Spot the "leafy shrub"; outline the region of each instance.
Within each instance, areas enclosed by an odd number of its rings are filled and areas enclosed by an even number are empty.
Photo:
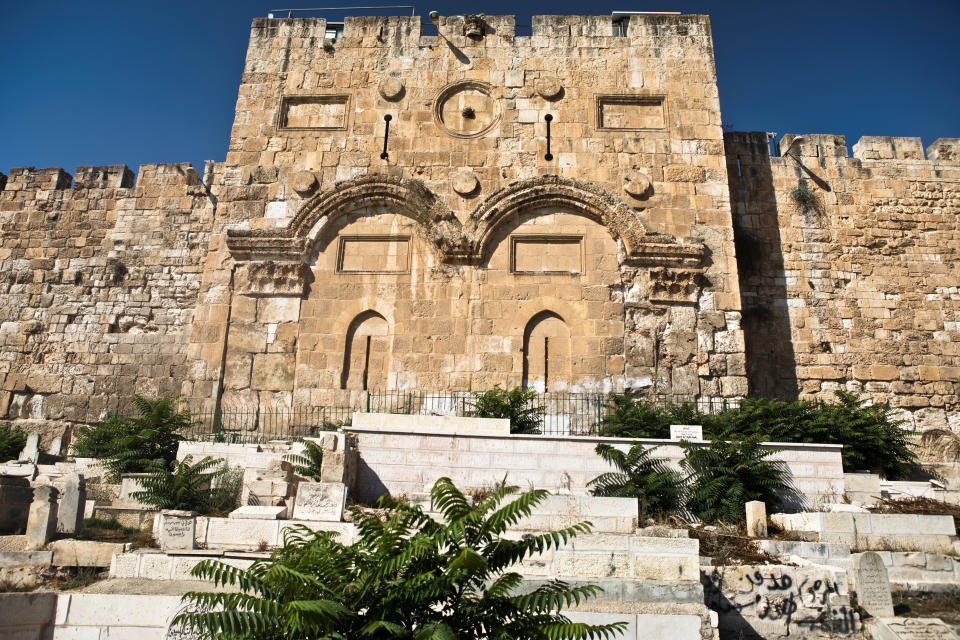
[[[322,447],[314,441],[306,440],[304,442],[305,447],[301,454],[291,454],[284,456],[284,460],[292,463],[296,474],[313,481],[320,482],[322,465],[323,453]]]
[[[236,470],[231,471],[222,460],[205,457],[194,463],[192,456],[187,455],[182,461],[172,463],[170,468],[153,471],[150,475],[140,480],[142,490],[130,494],[135,499],[157,509],[172,509],[196,511],[202,514],[232,510],[236,505],[242,485],[242,470],[238,475]]]
[[[121,474],[147,472],[165,468],[175,460],[181,433],[193,426],[189,412],[177,409],[178,399],[169,397],[162,397],[154,401],[135,395],[131,401],[137,413],[138,417],[109,416],[97,426],[81,430],[73,445],[76,456],[97,458],[103,461],[111,479],[116,481]]]
[[[849,471],[865,469],[875,471],[890,479],[908,476],[916,466],[916,455],[909,446],[908,433],[887,405],[865,406],[864,400],[852,393],[837,391],[834,403],[817,403],[806,401],[789,402],[759,398],[744,399],[739,406],[714,414],[699,413],[691,404],[656,406],[637,394],[614,397],[612,412],[602,422],[602,435],[642,438],[668,438],[670,424],[702,424],[706,439],[725,439],[757,436],[766,441],[831,444],[841,444],[844,468]]]
[[[704,522],[739,522],[745,518],[745,503],[759,499],[767,504],[768,509],[776,509],[781,500],[780,495],[787,487],[787,473],[783,466],[767,459],[775,450],[761,448],[762,437],[752,436],[745,439],[715,440],[708,446],[687,443],[683,443],[686,454],[683,463],[688,472],[688,483],[689,491],[686,502],[687,510]]]
[[[501,488],[475,506],[446,478],[439,479],[432,489],[433,501],[443,518],[436,522],[418,507],[390,500],[380,503],[385,511],[380,518],[354,510],[359,540],[348,546],[336,541],[336,534],[300,526],[285,530],[283,547],[244,570],[213,560],[205,560],[192,570],[194,576],[239,588],[237,593],[192,592],[184,596],[203,612],[180,614],[174,622],[219,639],[352,638],[430,640],[612,638],[626,626],[622,623],[594,626],[572,622],[560,613],[561,609],[596,595],[601,590],[595,585],[572,586],[557,580],[548,581],[525,593],[517,594],[523,578],[509,568],[533,554],[554,548],[591,528],[586,522],[555,532],[537,534],[520,540],[502,538],[508,527],[527,515],[548,495],[545,491],[530,491],[501,506],[515,488]]]
[[[601,435],[615,437],[646,438],[668,438],[670,424],[700,424],[701,417],[693,404],[668,404],[661,406],[653,403],[639,393],[628,393],[611,397],[612,405],[610,413],[601,419]]]
[[[475,393],[475,405],[473,413],[474,417],[491,418],[508,418],[510,422],[510,432],[516,434],[540,434],[543,418],[543,412],[542,407],[535,405],[537,394],[535,390],[525,390],[517,387],[508,391],[498,387],[488,391]]]
[[[21,429],[8,423],[0,424],[0,462],[5,462],[9,460],[16,459],[24,448],[27,440],[27,434]]]
[[[589,482],[592,494],[598,496],[635,498],[638,502],[640,518],[643,522],[649,516],[659,517],[682,511],[684,484],[680,474],[670,469],[664,459],[653,457],[652,452],[659,447],[646,448],[640,443],[636,443],[625,453],[614,447],[604,444],[597,444],[596,451],[603,459],[616,467],[617,471],[604,473]]]

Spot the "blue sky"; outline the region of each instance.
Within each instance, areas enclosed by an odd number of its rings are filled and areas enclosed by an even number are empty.
[[[224,160],[251,19],[266,15],[273,5],[243,0],[232,2],[65,2],[49,0],[39,3],[4,0],[0,22],[0,128],[0,173],[19,166],[62,166],[71,173],[77,165],[128,164],[134,171],[141,162],[192,162],[200,168],[205,159]],[[866,2],[719,2],[658,0],[654,3],[630,1],[579,3],[558,0],[526,3],[517,24],[530,24],[529,15],[542,13],[607,14],[614,10],[669,10],[711,15],[724,123],[733,130],[844,134],[850,146],[862,135],[920,136],[926,146],[939,137],[960,137],[960,1]],[[416,7],[425,22],[427,12],[504,14],[517,12],[517,3],[495,1],[471,5],[443,1]],[[344,12],[331,12],[330,19],[341,19]]]

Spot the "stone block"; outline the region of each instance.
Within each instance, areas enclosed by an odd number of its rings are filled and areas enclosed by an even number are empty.
[[[341,521],[346,503],[347,489],[346,484],[334,482],[301,482],[298,486],[293,514],[294,518],[300,520],[333,521],[337,522]]]
[[[763,538],[767,537],[767,527],[766,506],[764,502],[760,501],[751,501],[746,503],[745,507],[746,513],[746,527],[748,536],[753,537]]]
[[[272,391],[288,391],[293,389],[294,378],[295,358],[294,354],[272,353],[268,354],[254,354],[252,372],[250,385],[252,389]]]
[[[281,521],[277,520],[217,518],[210,518],[207,527],[206,543],[209,548],[230,548],[257,549],[262,543],[270,546],[276,545],[278,532]]]
[[[74,535],[80,531],[82,527],[86,504],[86,496],[84,478],[78,474],[74,473],[65,476],[63,483],[58,506],[57,527],[57,532],[66,535]]]
[[[70,567],[110,567],[113,556],[124,552],[125,545],[121,543],[113,543],[67,539],[51,542],[48,547],[53,553],[53,564],[57,566]]]
[[[958,640],[958,637],[948,625],[938,618],[895,618],[891,617],[871,621],[868,627],[871,636],[876,640]]]
[[[238,508],[229,514],[229,519],[242,519],[271,520],[286,519],[287,515],[287,507],[283,506],[266,506],[246,505]]]
[[[29,462],[36,464],[39,457],[39,433],[30,433],[27,438],[26,444],[19,457],[19,460]]]

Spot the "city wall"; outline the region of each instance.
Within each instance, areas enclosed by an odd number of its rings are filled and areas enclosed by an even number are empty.
[[[766,133],[730,133],[725,136],[732,211],[737,242],[748,372],[752,392],[757,395],[830,399],[836,389],[860,392],[898,408],[914,427],[957,425],[960,394],[960,139],[940,138],[924,151],[919,138],[863,137],[854,145],[851,159],[843,135],[784,135],[777,157],[771,157]]]
[[[213,216],[213,206],[191,165],[142,165],[136,178],[126,166],[79,167],[73,177],[61,169],[14,169],[0,182],[0,417],[85,423],[98,420],[120,400],[136,392],[149,397],[179,393],[182,380],[188,377],[185,359]]]

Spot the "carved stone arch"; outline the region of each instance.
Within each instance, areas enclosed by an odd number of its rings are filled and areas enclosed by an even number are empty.
[[[444,203],[419,180],[407,180],[392,176],[373,174],[338,183],[331,188],[314,196],[304,203],[287,226],[280,229],[227,229],[227,244],[234,258],[241,260],[257,260],[308,261],[321,230],[334,220],[366,207],[384,206],[417,222],[421,235],[438,250],[442,260],[447,261],[469,255],[470,244],[457,217]]]
[[[578,213],[604,226],[615,239],[623,243],[627,260],[636,263],[698,263],[702,261],[704,250],[702,243],[680,243],[672,235],[648,232],[636,212],[627,204],[597,184],[552,174],[547,174],[526,180],[514,182],[492,194],[471,212],[468,229],[473,241],[473,255],[478,260],[486,256],[497,229],[515,213],[524,209],[554,206]]]
[[[317,241],[322,230],[335,220],[363,208],[379,206],[388,207],[390,211],[407,217],[418,223],[421,235],[437,248],[442,260],[449,253],[455,253],[466,245],[461,224],[453,212],[419,180],[405,180],[394,176],[370,175],[339,183],[330,189],[315,196],[303,204],[288,226],[292,236],[305,239],[305,250],[309,253]]]

